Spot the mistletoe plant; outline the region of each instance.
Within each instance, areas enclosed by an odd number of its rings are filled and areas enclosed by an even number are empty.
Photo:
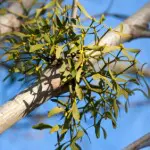
[[[137,89],[128,88],[128,85],[132,83],[139,86],[141,84],[139,78],[143,74],[137,68],[137,62],[136,57],[139,53],[138,49],[125,48],[123,45],[112,46],[102,45],[99,44],[103,36],[99,36],[100,31],[105,27],[107,31],[111,31],[121,36],[130,36],[122,34],[123,25],[120,25],[120,32],[107,27],[104,23],[105,18],[103,14],[99,20],[91,17],[80,3],[77,3],[77,7],[80,15],[75,18],[70,17],[71,6],[60,6],[57,1],[52,1],[41,8],[37,9],[35,16],[29,19],[25,18],[20,32],[14,32],[3,35],[5,39],[4,47],[3,48],[5,52],[2,59],[3,63],[7,63],[11,65],[8,77],[14,74],[22,74],[24,77],[17,80],[24,81],[29,77],[34,77],[39,81],[42,73],[51,68],[58,67],[61,77],[61,84],[68,86],[69,91],[68,94],[64,100],[60,100],[59,96],[51,99],[57,106],[50,110],[48,114],[48,118],[61,113],[61,122],[53,126],[52,125],[41,123],[32,127],[36,129],[46,129],[50,128],[50,133],[57,132],[57,141],[56,150],[65,149],[70,146],[73,149],[81,149],[78,140],[82,138],[84,134],[88,136],[88,130],[84,127],[84,123],[87,121],[87,117],[92,119],[92,127],[94,127],[96,136],[98,139],[102,130],[105,139],[107,135],[105,130],[102,125],[102,121],[107,119],[111,120],[113,127],[116,128],[116,121],[120,107],[125,106],[125,110],[127,111],[128,97],[133,94]],[[124,64],[128,64],[126,68],[120,70],[115,72],[112,68],[119,63]],[[90,19],[89,25],[84,26],[80,17],[83,14]],[[137,76],[130,75],[126,73],[133,66],[137,71]],[[87,43],[87,37],[93,37],[93,43]],[[120,97],[124,97],[126,100],[124,105],[119,101]]]

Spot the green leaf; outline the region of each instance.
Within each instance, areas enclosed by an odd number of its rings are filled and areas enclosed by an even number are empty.
[[[77,140],[83,137],[84,133],[82,130],[79,130],[74,138],[73,137],[72,144],[76,142]]]
[[[117,84],[117,95],[118,97],[122,95],[127,99],[128,99],[128,95],[129,96],[127,91],[126,91],[123,89]]]
[[[66,68],[67,67],[65,62],[63,62],[63,63],[60,69],[59,68],[60,73],[65,72]]]
[[[63,50],[62,46],[56,46],[56,58],[59,59],[61,55],[61,53]]]
[[[46,45],[44,44],[38,44],[34,45],[31,45],[30,48],[30,52],[33,52],[42,48],[44,48],[42,47]]]
[[[23,32],[18,32],[16,31],[11,34],[24,38],[22,37],[30,37],[30,35],[22,33]]]
[[[128,58],[129,61],[133,61],[134,59],[135,58],[128,54],[128,53],[125,48],[124,50],[123,48],[122,52],[124,56]]]
[[[78,69],[82,63],[83,61],[83,57],[81,53],[78,60],[75,64],[75,69]]]
[[[50,132],[51,133],[53,133],[59,130],[59,126],[58,125],[54,125],[56,126],[53,126]]]
[[[112,88],[113,88],[113,87],[112,83],[108,80],[109,79],[103,76],[98,73],[95,74],[91,77],[95,80],[101,79],[105,80],[108,85]]]
[[[57,26],[58,25],[60,27],[62,27],[62,24],[58,16],[56,15]]]
[[[101,128],[103,132],[104,138],[105,140],[107,138],[107,134],[106,130],[102,127]]]
[[[105,20],[105,16],[106,15],[102,14],[100,19],[99,22],[101,25]]]
[[[76,99],[73,103],[72,110],[72,114],[74,119],[78,121],[80,121],[80,114],[76,104]]]
[[[119,117],[118,116],[118,107],[116,101],[116,99],[113,99],[113,103],[114,113],[115,118]]]
[[[47,124],[42,123],[32,126],[33,129],[37,129],[40,130],[52,128],[53,127]]]
[[[50,40],[50,35],[46,33],[42,35],[44,36],[43,37],[46,42],[48,43],[52,42]]]
[[[41,13],[43,11],[53,6],[54,6],[55,2],[55,1],[52,0],[52,1],[48,3],[48,4],[41,8],[36,10],[36,17],[35,15],[36,18],[39,17],[39,16]]]
[[[72,53],[76,53],[79,49],[79,48],[75,46],[71,48],[70,53],[71,54]]]
[[[64,77],[66,77],[70,75],[70,71],[66,70],[63,74]]]
[[[76,81],[79,82],[80,80],[82,71],[83,71],[81,67],[77,72],[76,75]]]
[[[100,124],[101,120],[99,120],[95,125],[95,133],[97,138],[100,138]]]
[[[77,144],[73,143],[70,145],[71,149],[72,150],[79,150],[79,148],[75,145]]]
[[[118,26],[120,26],[120,32],[123,32],[123,23],[122,23]]]
[[[102,52],[103,52],[103,54],[111,52],[118,50],[120,50],[120,46],[105,46]]]
[[[64,108],[60,107],[56,107],[54,108],[48,112],[48,117],[51,117],[55,115],[65,111]]]
[[[128,110],[128,101],[126,101],[125,104],[125,111],[127,114]]]
[[[114,79],[118,82],[126,82],[128,81],[122,78],[117,77]]]
[[[130,52],[135,53],[136,53],[136,54],[140,52],[140,50],[138,49],[126,48],[124,49]]]
[[[116,125],[116,121],[112,115],[111,112],[105,112],[105,117],[111,119],[113,127],[114,128],[116,128],[117,124]]]
[[[79,99],[82,100],[83,98],[83,92],[79,85],[77,84],[76,83],[75,90],[75,91]]]
[[[92,18],[85,9],[78,1],[77,5],[84,15],[88,18],[92,20]]]

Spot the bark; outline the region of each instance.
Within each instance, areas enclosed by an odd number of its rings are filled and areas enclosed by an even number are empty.
[[[60,79],[59,68],[54,68],[54,69],[47,71],[43,76],[40,83],[36,84],[36,85],[25,90],[16,96],[10,101],[3,105],[0,109],[0,133],[4,132],[7,129],[17,122],[19,120],[28,114],[38,106],[40,105],[52,97],[57,95],[67,90],[66,86],[61,86],[60,84],[61,80]],[[111,31],[106,34],[101,40],[99,44],[102,45],[117,45],[121,43],[126,42],[133,39],[141,37],[148,37],[149,33],[147,26],[146,26],[150,20],[150,2],[146,5],[139,11],[131,17],[123,22],[123,33],[126,34],[131,35],[126,37],[117,35],[115,32]],[[120,26],[119,26],[114,29],[115,30],[120,31]],[[5,32],[9,32],[10,29],[8,27],[7,31],[5,28]],[[16,24],[12,23],[12,27],[16,27]],[[0,30],[1,32],[3,27],[4,29],[4,26],[0,26]],[[16,22],[19,21],[16,16]],[[19,27],[18,23],[17,27]],[[10,21],[9,18],[8,21]],[[0,20],[2,19],[1,17]]]
[[[11,12],[13,12],[11,13],[7,13],[6,15],[0,16],[0,34],[7,33],[5,32],[10,32],[16,30],[18,30],[21,24],[21,21],[18,19],[17,14],[20,15],[22,15],[24,13],[24,9],[23,9],[21,4],[16,2],[14,3],[13,3],[9,6],[7,10]],[[28,10],[30,7],[31,9],[32,3],[33,5],[34,0],[33,0],[26,1],[28,0],[22,0],[22,3],[24,7]],[[15,14],[11,14],[13,13],[14,13]]]
[[[140,138],[126,147],[122,150],[139,150],[146,147],[150,146],[150,133],[149,133],[145,135]]]

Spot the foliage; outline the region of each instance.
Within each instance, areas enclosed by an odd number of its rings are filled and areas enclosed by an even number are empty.
[[[99,43],[103,36],[99,38],[99,33],[105,25],[103,22],[105,19],[103,15],[99,20],[91,17],[80,3],[78,3],[78,8],[81,14],[83,14],[91,20],[89,26],[84,26],[81,21],[78,15],[76,19],[70,17],[71,6],[61,7],[57,1],[52,1],[36,11],[35,17],[27,19],[25,18],[20,32],[14,32],[3,35],[5,38],[5,43],[3,48],[5,52],[3,56],[3,63],[11,64],[11,67],[9,71],[9,77],[13,74],[23,74],[25,77],[17,80],[21,81],[30,76],[36,76],[36,79],[39,80],[43,72],[50,68],[58,67],[61,74],[62,84],[68,86],[69,91],[69,95],[65,100],[61,100],[57,97],[50,100],[58,105],[48,112],[48,118],[61,113],[62,117],[60,123],[53,126],[42,123],[33,127],[36,129],[45,129],[50,128],[50,133],[57,132],[57,150],[64,149],[70,146],[73,149],[81,149],[78,140],[82,138],[84,134],[88,136],[88,131],[83,127],[88,117],[92,118],[94,128],[96,137],[100,138],[100,130],[104,135],[105,139],[107,135],[105,130],[102,125],[102,121],[108,119],[112,122],[112,125],[115,129],[117,125],[116,123],[121,103],[118,98],[123,97],[126,99],[125,106],[127,112],[128,97],[134,93],[134,89],[128,88],[129,83],[140,85],[139,76],[143,74],[136,68],[137,62],[136,57],[140,50],[127,48],[122,45],[115,46],[99,45]],[[127,68],[117,72],[112,70],[112,67],[119,63],[127,64]],[[133,66],[137,71],[137,76],[134,77],[125,73]],[[122,30],[122,24],[119,32],[107,27],[107,31],[111,31],[121,36],[130,36],[128,35],[123,35]],[[93,37],[93,44],[85,44],[88,36]],[[65,136],[69,136],[69,140],[65,141]]]

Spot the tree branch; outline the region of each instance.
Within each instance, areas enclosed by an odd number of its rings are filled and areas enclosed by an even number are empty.
[[[129,145],[122,150],[139,150],[146,147],[150,146],[150,133],[149,133],[145,135],[134,142]]]
[[[60,81],[60,79],[59,68],[55,68],[51,70],[50,70],[45,73],[41,79],[41,82],[25,90],[19,94],[10,101],[3,105],[0,109],[0,133],[4,132],[6,129],[10,127],[23,117],[30,113],[30,112],[43,103],[52,97],[57,95],[67,90],[66,86],[60,86],[61,79]],[[139,28],[135,27],[136,26],[142,26],[149,23],[150,17],[150,3],[148,3],[144,8],[139,11],[134,15],[125,21],[123,23],[124,26],[123,31],[124,34],[128,34],[131,36],[125,37],[121,37],[119,36],[115,33],[110,31],[102,38],[99,44],[102,45],[117,45],[135,38],[141,37],[143,36],[135,36],[138,34],[134,34],[136,30],[139,31]],[[114,29],[120,31],[120,26]],[[0,32],[1,30],[1,25],[0,27]]]
[[[23,4],[23,6],[27,9],[29,9],[32,5],[34,1],[35,0],[28,0],[30,1],[24,0],[22,0],[22,4],[21,6],[21,4],[17,2],[13,2],[8,8],[7,10],[13,13],[15,13],[13,14],[10,13],[8,13],[2,16],[0,16],[0,34],[2,34],[8,32],[12,32],[10,31],[16,30],[20,27],[21,23],[17,16],[15,15],[14,14],[17,14],[22,15],[24,13],[24,9],[22,7]]]
[[[121,25],[118,26],[113,30],[108,32],[101,40],[99,44],[102,45],[117,45],[121,43],[127,42],[133,39],[144,37],[150,37],[150,31],[148,27],[148,23],[150,22],[150,2],[145,5],[145,6],[132,16],[127,19],[122,23],[123,29],[122,33],[125,34],[121,36],[114,32],[114,30],[119,32],[121,31]],[[124,36],[127,35],[129,36]]]
[[[73,0],[72,9],[72,18],[76,18],[77,14],[77,8],[78,10],[77,5],[78,0]]]

